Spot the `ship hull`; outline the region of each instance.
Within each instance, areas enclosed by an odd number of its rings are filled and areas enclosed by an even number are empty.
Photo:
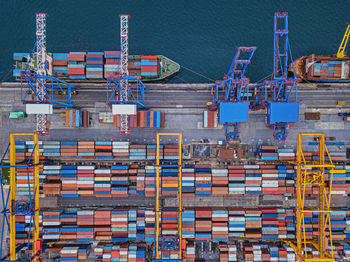
[[[290,70],[295,72],[297,77],[301,79],[306,82],[336,83],[345,83],[350,82],[350,57],[338,58],[335,56],[320,56],[312,54],[312,55],[300,57],[294,61],[293,65],[290,66]]]
[[[107,51],[103,52],[81,52],[59,53],[47,53],[47,70],[46,74],[70,82],[79,82],[102,83],[106,81],[106,78],[118,75],[120,71],[120,51]],[[142,82],[154,82],[165,81],[177,74],[180,69],[180,65],[167,57],[160,55],[153,56],[133,55],[128,56],[129,61],[128,65],[129,75],[139,78]],[[30,54],[26,53],[14,53],[15,67],[13,71],[13,76],[20,81],[20,72],[26,68],[33,72],[36,72],[36,54],[30,59]]]

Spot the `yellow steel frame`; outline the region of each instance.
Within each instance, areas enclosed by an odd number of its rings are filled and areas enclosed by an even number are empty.
[[[346,54],[345,55],[345,50],[347,45],[350,34],[350,25],[349,23],[345,32],[340,45],[337,53],[337,58],[343,58]]]
[[[177,162],[178,168],[178,224],[178,229],[180,242],[179,259],[182,259],[182,244],[181,246],[182,240],[182,189],[181,185],[182,179],[182,133],[157,133],[157,139],[156,162],[156,217],[156,241],[155,245],[156,253],[156,259],[160,259],[159,248],[159,235],[160,231],[159,224],[159,215],[160,211],[159,195],[160,185],[159,181],[160,175],[160,155],[159,157],[160,137],[163,136],[178,136],[178,163]]]
[[[10,260],[16,260],[16,234],[15,232],[16,216],[13,203],[16,201],[16,168],[15,141],[15,137],[20,136],[33,136],[34,145],[33,154],[32,156],[33,160],[34,192],[34,217],[33,238],[32,249],[34,258],[33,261],[38,261],[35,255],[39,252],[37,244],[39,239],[39,154],[38,133],[10,133],[10,197],[10,256]]]
[[[331,228],[330,215],[331,211],[330,208],[333,174],[336,173],[345,173],[345,170],[334,170],[334,165],[325,144],[325,135],[322,133],[301,133],[298,135],[297,152],[297,157],[296,162],[291,162],[297,166],[297,203],[296,214],[297,218],[296,233],[296,243],[292,241],[287,241],[294,250],[297,256],[298,261],[334,261],[333,249],[331,247],[331,254],[326,249],[327,244],[333,245]],[[302,147],[302,138],[308,136],[319,137],[318,161],[306,161]],[[318,239],[306,240],[304,214],[306,213],[318,213],[319,215]],[[314,209],[305,207],[305,196],[307,186],[319,186],[319,203],[318,207]],[[307,247],[311,245],[319,251],[319,258],[311,258],[307,251]],[[325,184],[324,176],[326,168],[330,173],[328,193]],[[325,233],[328,228],[329,234],[329,240],[327,239]],[[325,156],[325,154],[330,159],[326,163]]]

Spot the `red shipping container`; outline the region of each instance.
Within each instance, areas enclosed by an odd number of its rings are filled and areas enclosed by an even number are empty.
[[[52,65],[53,66],[64,66],[68,65],[68,61],[66,60],[53,60]]]
[[[104,51],[104,54],[107,55],[120,55],[120,51]]]
[[[102,65],[103,64],[103,60],[99,61],[86,61],[86,64],[93,65]]]
[[[85,61],[85,55],[83,54],[68,54],[68,61]]]
[[[157,59],[157,56],[141,56],[141,59],[150,59],[148,60],[153,59]]]
[[[71,75],[84,75],[85,73],[85,68],[68,68],[68,74]]]

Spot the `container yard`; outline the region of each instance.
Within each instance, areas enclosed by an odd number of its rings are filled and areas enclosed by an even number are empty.
[[[246,75],[258,49],[254,46],[238,46],[230,68],[223,78],[212,83],[149,83],[155,80],[165,79],[180,70],[180,65],[162,56],[129,56],[128,27],[133,25],[129,15],[120,15],[120,51],[46,53],[46,13],[36,13],[36,39],[32,53],[14,53],[15,67],[13,74],[17,82],[0,82],[2,98],[0,115],[1,235],[0,261],[133,261],[137,262],[158,261],[349,261],[350,255],[350,160],[349,84],[330,81],[343,76],[348,56],[318,62],[314,55],[310,68],[329,84],[302,83],[299,75],[300,61],[292,59],[288,35],[293,26],[288,24],[288,12],[275,12],[270,36],[274,44],[270,51],[274,56],[271,77],[259,83],[250,82]],[[342,42],[346,44],[350,34],[346,33]]]

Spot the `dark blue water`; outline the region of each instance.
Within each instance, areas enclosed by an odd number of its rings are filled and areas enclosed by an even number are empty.
[[[13,63],[12,52],[30,52],[33,46],[35,35],[35,12],[47,12],[47,43],[48,51],[55,52],[120,50],[118,13],[128,13],[132,16],[129,25],[129,54],[162,54],[180,63],[183,67],[180,74],[171,81],[180,82],[211,82],[207,79],[221,79],[231,64],[237,46],[257,46],[258,48],[248,69],[248,75],[252,81],[257,81],[271,73],[272,69],[273,19],[274,11],[289,11],[290,41],[294,58],[311,53],[324,54],[336,53],[346,27],[346,22],[350,21],[350,0],[195,0],[94,0],[76,0],[72,1],[64,0],[0,0],[0,80],[9,80]],[[186,67],[207,77],[205,78],[185,69]]]

